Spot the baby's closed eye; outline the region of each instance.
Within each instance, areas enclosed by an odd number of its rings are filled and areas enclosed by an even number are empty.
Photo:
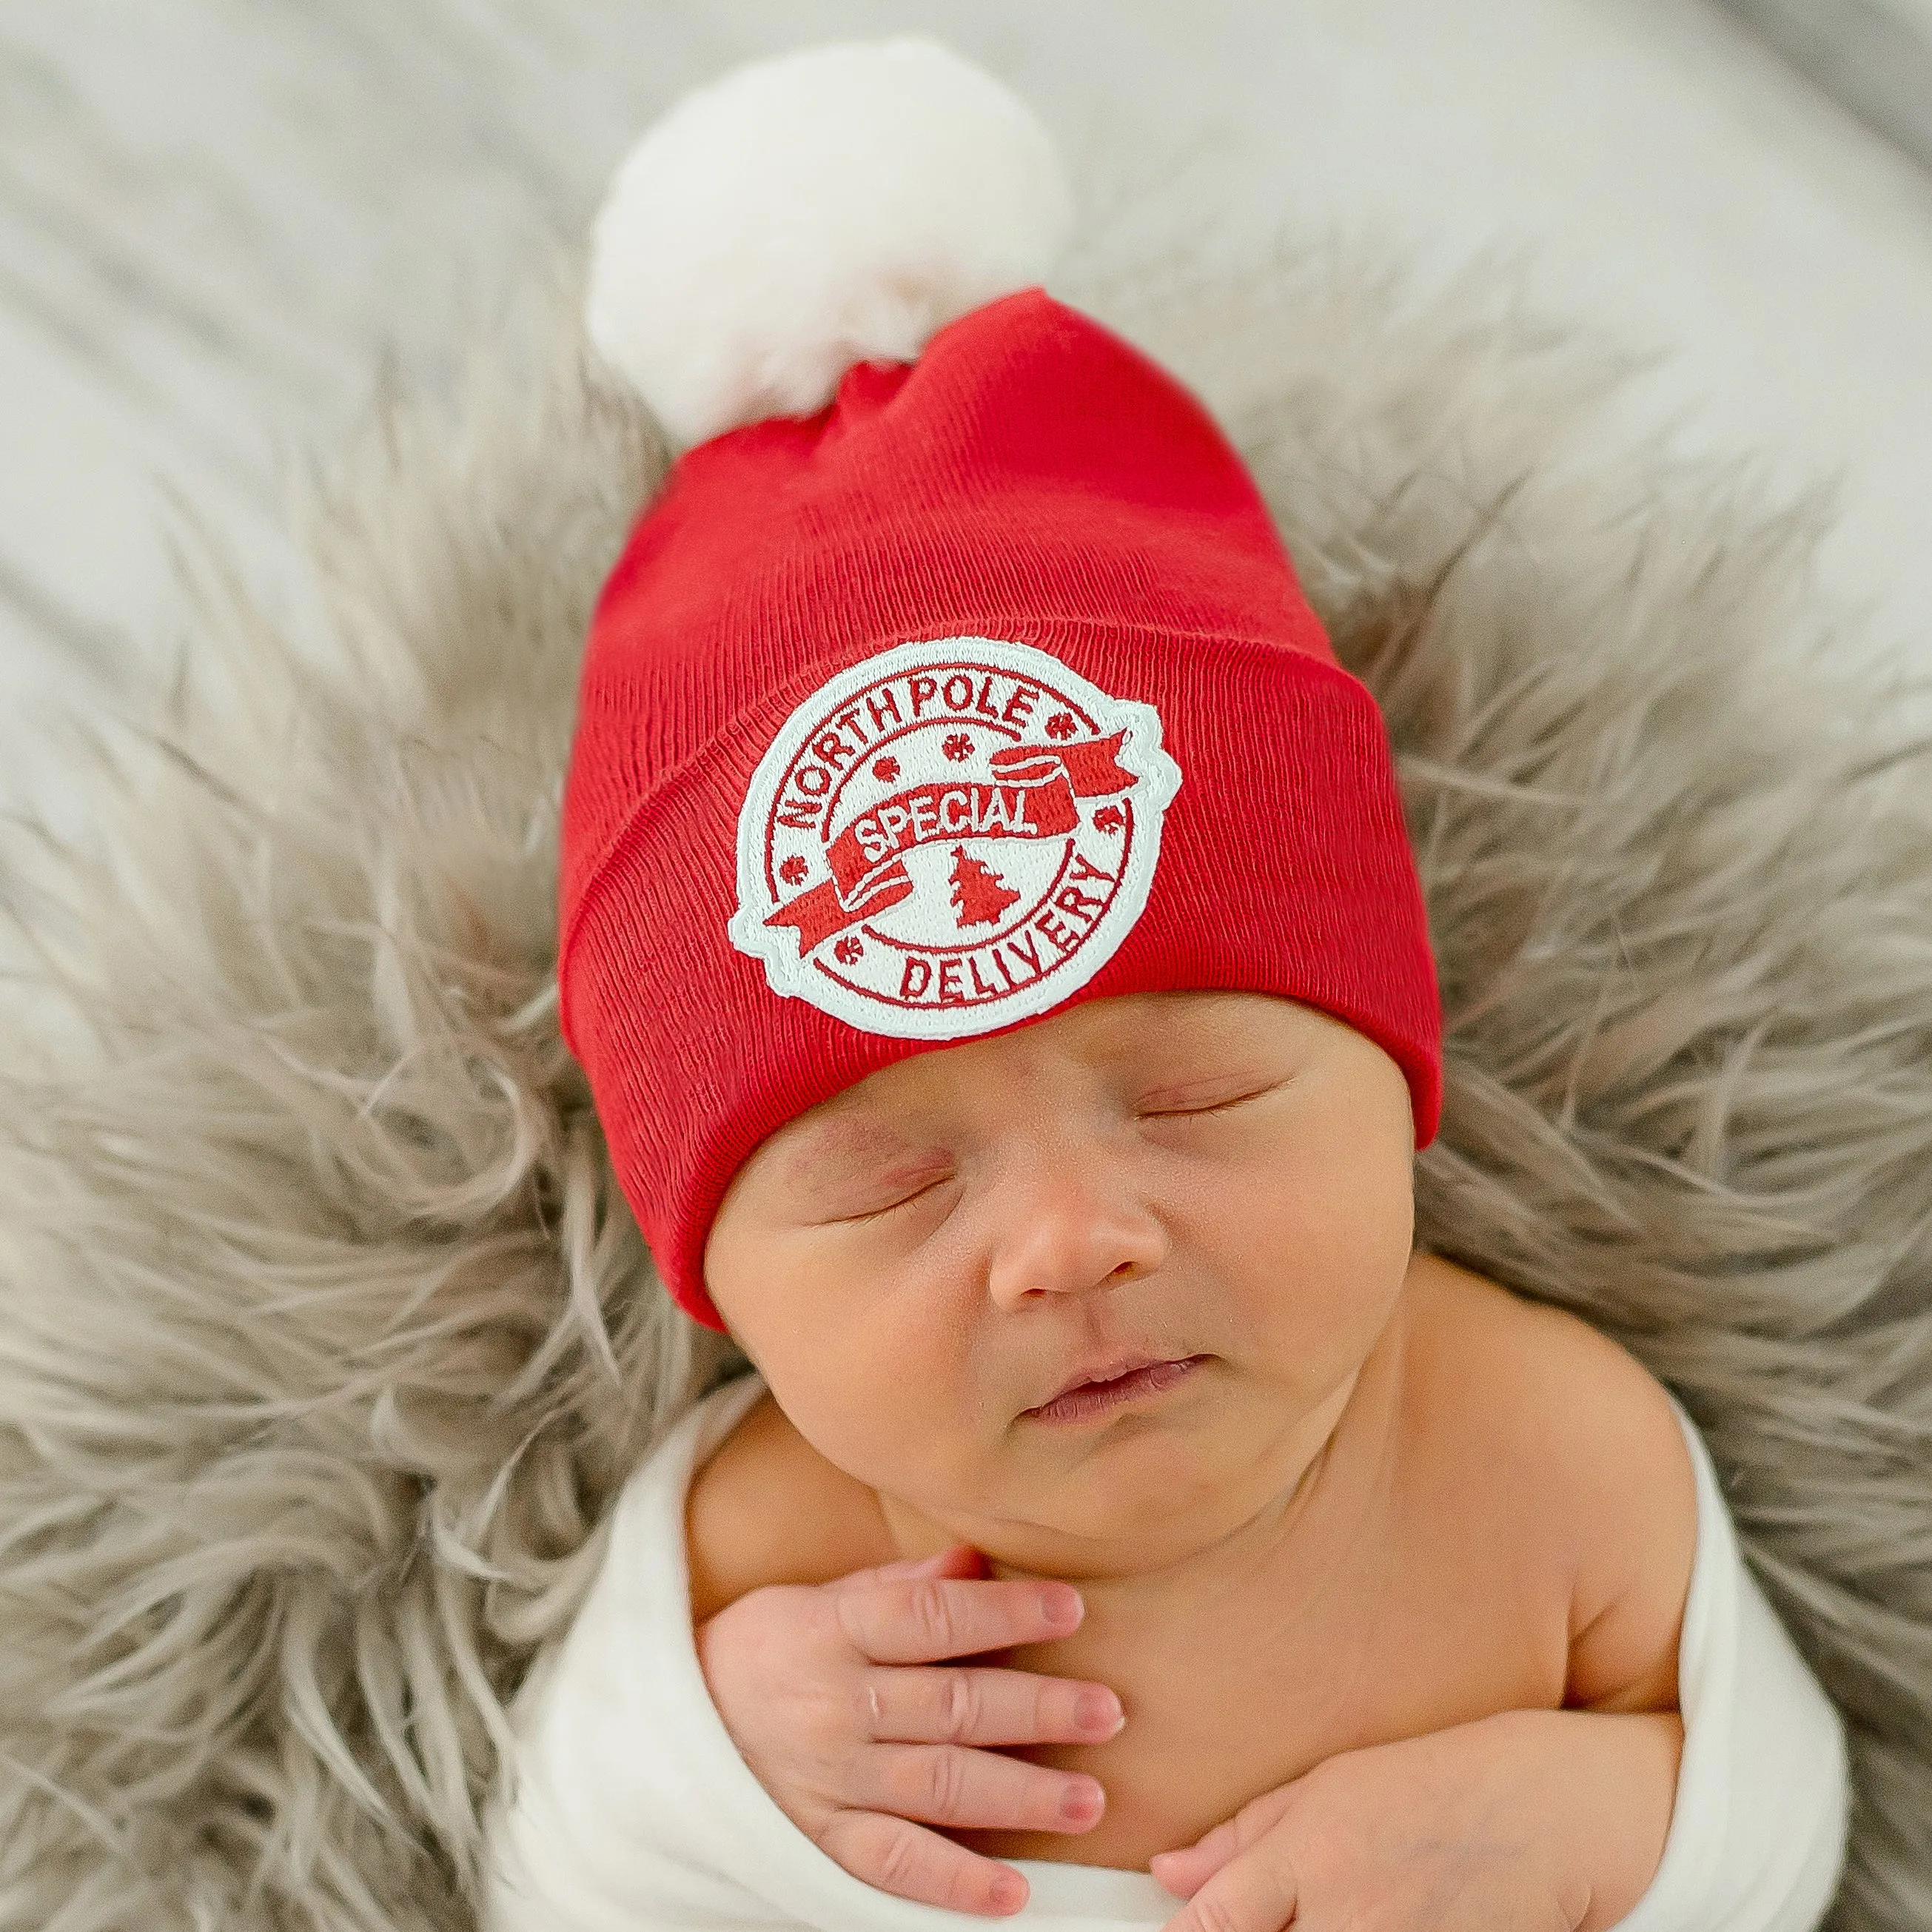
[[[1256,1079],[1252,1076],[1186,1082],[1158,1090],[1139,1098],[1133,1111],[1142,1119],[1162,1119],[1218,1115],[1277,1090],[1287,1084],[1286,1078]]]
[[[861,1199],[873,1204],[859,1207],[829,1218],[852,1223],[872,1221],[919,1202],[955,1178],[952,1165],[947,1163],[936,1168],[926,1168],[910,1174],[882,1177],[876,1185],[860,1190]]]

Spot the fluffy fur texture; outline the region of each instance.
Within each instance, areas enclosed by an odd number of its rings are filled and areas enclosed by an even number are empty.
[[[845,368],[864,358],[910,359],[946,322],[1046,276],[1066,242],[1073,218],[1071,194],[1048,136],[1026,104],[998,80],[931,38],[908,35],[879,41],[812,47],[743,66],[678,100],[622,163],[595,224],[587,304],[591,340],[632,381],[676,442],[686,446],[772,414],[809,414],[830,400]]]
[[[298,647],[212,561],[197,566],[206,622],[148,725],[103,734],[82,755],[99,835],[75,844],[18,826],[4,877],[25,958],[0,1056],[0,1926],[25,1932],[422,1932],[463,1927],[506,1699],[538,1645],[564,1628],[599,1552],[598,1522],[626,1472],[726,1363],[725,1346],[669,1310],[612,1180],[582,1080],[559,1042],[553,978],[554,834],[580,638],[602,575],[665,463],[660,433],[589,372],[566,278],[544,356],[496,346],[452,406],[394,401],[319,490],[307,531],[328,622]],[[1430,907],[1448,1018],[1445,1124],[1418,1164],[1423,1240],[1601,1324],[1676,1389],[1707,1434],[1752,1562],[1852,1728],[1858,1806],[1838,1932],[1919,1932],[1932,1921],[1932,756],[1905,739],[1895,694],[1838,677],[1834,640],[1805,582],[1826,505],[1762,511],[1735,477],[1594,455],[1591,423],[1618,386],[1618,360],[1523,319],[1492,272],[1420,304],[1370,264],[1304,258],[1240,284],[1060,290],[1133,333],[1220,404],[1268,493],[1339,651],[1386,707]]]

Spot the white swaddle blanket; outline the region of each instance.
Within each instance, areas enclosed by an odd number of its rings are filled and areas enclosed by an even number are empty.
[[[491,1866],[484,1932],[952,1932],[1016,1923],[1040,1932],[1115,1932],[1163,1924],[1183,1907],[1148,1874],[1048,1862],[1010,1860],[1032,1887],[1022,1912],[1000,1921],[912,1904],[864,1884],[838,1868],[784,1816],[743,1762],[710,1700],[698,1660],[689,1616],[683,1507],[692,1474],[764,1390],[750,1376],[716,1390],[684,1420],[625,1486],[598,1579],[563,1642],[539,1660],[512,1707],[520,1748],[490,1810]],[[1742,1562],[1708,1454],[1693,1425],[1675,1402],[1696,1471],[1699,1533],[1678,1657],[1685,1743],[1667,1843],[1652,1885],[1616,1932],[1812,1932],[1835,1892],[1846,1838],[1849,1790],[1842,1724]]]

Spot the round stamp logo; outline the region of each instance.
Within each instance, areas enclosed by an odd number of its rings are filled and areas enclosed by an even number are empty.
[[[1154,879],[1164,810],[1181,783],[1179,768],[1161,747],[1161,719],[1151,705],[1109,697],[1042,650],[1010,641],[959,638],[896,646],[842,671],[794,710],[756,768],[739,817],[739,904],[728,932],[739,950],[763,962],[773,992],[799,998],[862,1030],[899,1037],[948,1038],[982,1034],[1046,1012],[1089,980],[1114,953],[1139,916]]]

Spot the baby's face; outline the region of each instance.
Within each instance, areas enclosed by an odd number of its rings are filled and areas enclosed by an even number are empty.
[[[717,1307],[794,1426],[826,1460],[878,1492],[893,1526],[937,1546],[957,1538],[1013,1566],[1060,1574],[1124,1574],[1179,1561],[1252,1520],[1291,1490],[1397,1304],[1412,1250],[1414,1126],[1406,1081],[1384,1050],[1336,1018],[1285,998],[1194,992],[1094,1000],[1006,1035],[914,1055],[874,1074],[770,1136],[734,1177],[706,1248],[705,1280]],[[1192,1364],[1148,1394],[1042,1414],[1069,1382],[1130,1359]]]

